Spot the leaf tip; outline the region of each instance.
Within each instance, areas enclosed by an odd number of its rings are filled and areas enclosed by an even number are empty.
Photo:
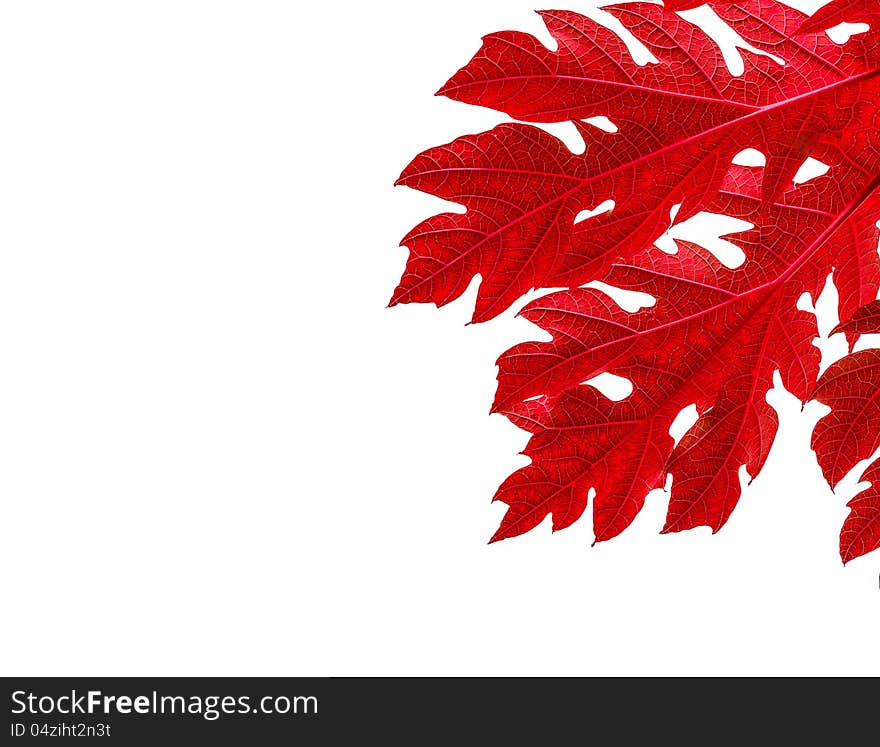
[[[507,538],[507,536],[504,532],[503,527],[500,527],[492,536],[488,541],[486,545],[491,545],[501,541]]]
[[[387,304],[386,308],[391,308],[400,304],[402,301],[403,294],[400,287],[399,287],[394,290]]]
[[[843,567],[847,567],[848,563],[860,556],[858,552],[854,550],[852,545],[847,546],[841,541],[839,552]]]
[[[433,96],[453,98],[452,93],[458,86],[455,81],[457,76],[454,76],[447,80],[434,94]]]

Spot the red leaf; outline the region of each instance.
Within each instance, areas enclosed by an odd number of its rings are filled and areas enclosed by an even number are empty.
[[[880,8],[875,0],[833,0],[821,8],[804,22],[799,29],[799,33],[809,33],[816,32],[831,28],[845,22],[855,23],[859,22],[872,23],[880,19]]]
[[[880,446],[880,350],[869,349],[851,354],[831,365],[818,382],[813,398],[831,407],[831,412],[817,422],[812,439],[812,444],[824,475],[832,489],[859,461],[869,458]]]
[[[840,553],[844,564],[858,557],[880,548],[880,461],[868,468],[861,479],[871,483],[870,487],[854,497],[848,504],[851,511],[844,523],[840,538]]]
[[[530,34],[508,31],[487,35],[475,57],[442,87],[438,93],[464,102],[497,109],[525,121],[547,122],[602,115],[652,123],[656,107],[690,103],[713,124],[812,92],[871,69],[872,47],[856,37],[844,49],[823,34],[797,35],[798,28],[806,19],[805,15],[774,0],[748,0],[738,3],[714,3],[713,8],[744,40],[787,61],[782,66],[769,57],[745,53],[743,74],[737,77],[727,70],[721,51],[705,33],[670,10],[656,4],[639,2],[602,7],[621,21],[661,63],[641,66],[633,61],[619,36],[590,18],[570,11],[539,12],[559,48],[552,52]],[[661,140],[675,136],[686,121],[665,120],[657,134]],[[702,129],[703,122],[692,123]]]
[[[473,320],[486,322],[532,288],[576,286],[600,276],[613,261],[640,253],[669,226],[670,209],[681,203],[675,222],[682,222],[706,207],[735,153],[750,145],[764,151],[768,159],[761,186],[765,200],[780,196],[808,154],[831,144],[859,151],[875,145],[853,141],[864,138],[865,121],[877,116],[877,67],[871,67],[866,49],[848,44],[846,55],[825,36],[795,40],[768,25],[775,22],[792,31],[804,16],[771,0],[751,0],[747,13],[735,5],[722,12],[745,38],[788,57],[784,66],[763,56],[749,56],[743,77],[731,76],[713,42],[692,25],[660,6],[638,3],[612,8],[664,63],[640,67],[632,61],[619,38],[587,17],[560,11],[542,13],[560,48],[552,53],[531,36],[512,32],[486,37],[482,51],[443,88],[445,95],[501,109],[519,118],[544,121],[608,114],[620,129],[613,136],[584,123],[575,122],[587,145],[583,156],[572,155],[560,141],[537,128],[512,123],[423,152],[404,171],[397,182],[466,206],[466,213],[446,213],[424,221],[402,240],[411,257],[390,303],[431,302],[442,305],[460,296],[476,274],[482,275]],[[581,211],[592,210],[610,198],[615,209],[580,223],[575,220]]]
[[[582,467],[566,476],[596,490],[594,514],[615,515],[622,528],[634,518],[646,489],[663,486],[666,470],[675,476],[665,532],[706,525],[717,531],[728,518],[739,497],[738,468],[744,463],[753,478],[760,471],[776,432],[776,416],[764,398],[778,369],[784,385],[799,398],[806,399],[818,375],[819,351],[811,342],[817,333],[814,316],[796,309],[797,297],[806,289],[816,295],[836,261],[845,269],[877,262],[876,228],[872,247],[858,245],[838,254],[842,236],[853,235],[853,226],[880,213],[879,176],[835,215],[819,215],[799,201],[800,191],[788,192],[788,202],[765,205],[749,192],[748,170],[742,170],[739,193],[723,191],[713,205],[714,211],[749,219],[759,227],[744,233],[740,243],[757,262],[732,271],[722,267],[704,250],[680,241],[679,253],[671,258],[655,249],[631,264],[615,266],[603,279],[611,286],[648,293],[658,300],[652,308],[631,314],[622,311],[598,290],[582,288],[549,294],[526,306],[521,314],[554,336],[552,341],[519,344],[499,359],[499,384],[495,408],[535,434],[525,453],[533,459],[532,470],[563,460]],[[608,409],[570,396],[586,380],[604,371],[631,379],[635,392],[623,403],[615,403],[614,411],[629,407],[624,421],[635,434],[651,428],[651,447],[667,468],[656,471],[657,459],[650,460],[633,491],[623,490],[610,470],[597,471],[607,458],[640,464],[644,450],[641,437],[628,438]],[[694,402],[702,415],[673,452],[667,426],[682,408]],[[553,509],[534,491],[528,499],[519,474],[518,511],[531,499],[532,521]]]
[[[553,530],[565,528],[582,516],[592,489],[595,540],[607,540],[625,530],[641,509],[647,493],[674,477],[665,532],[705,525],[718,532],[739,500],[741,465],[753,479],[761,470],[777,432],[777,417],[765,398],[775,372],[797,398],[833,398],[832,414],[820,421],[813,442],[827,475],[836,483],[838,472],[880,436],[880,418],[855,416],[854,439],[831,428],[849,417],[843,403],[854,386],[865,398],[874,379],[880,389],[880,366],[862,381],[841,378],[836,390],[831,368],[817,385],[820,359],[815,316],[796,307],[803,292],[817,297],[831,272],[839,292],[841,318],[848,319],[876,297],[880,282],[877,221],[880,216],[880,62],[876,32],[858,36],[839,47],[823,33],[798,33],[806,17],[774,0],[714,3],[715,11],[750,44],[785,60],[744,52],[744,75],[730,75],[714,42],[669,8],[640,2],[609,8],[660,61],[639,67],[616,35],[590,19],[564,10],[541,13],[559,48],[551,52],[527,33],[503,32],[487,36],[478,54],[440,90],[444,95],[537,122],[608,115],[619,129],[613,135],[576,120],[587,149],[579,156],[538,127],[512,123],[423,152],[404,170],[398,182],[465,206],[466,212],[441,214],[420,224],[403,240],[411,255],[392,302],[449,303],[481,275],[473,321],[488,321],[533,288],[564,287],[527,305],[519,314],[551,335],[550,342],[523,342],[501,356],[494,409],[533,434],[524,452],[532,462],[506,479],[494,497],[510,506],[492,541],[522,534],[552,515]],[[676,223],[705,210],[744,220],[753,227],[728,237],[747,257],[740,267],[729,269],[704,248],[681,240],[671,256],[653,246],[677,205]],[[594,280],[654,297],[654,305],[630,314],[604,292],[583,285]],[[589,384],[604,371],[629,379],[634,391],[622,401],[610,401]],[[679,412],[694,403],[699,419],[675,447],[668,429]],[[791,180],[808,155],[830,166],[826,174],[799,185]],[[768,159],[761,169],[732,165],[733,157],[745,147],[759,148]],[[614,209],[577,220],[610,198]]]
[[[831,334],[842,332],[858,334],[865,334],[880,333],[880,301],[875,300],[857,309],[853,315],[845,322],[841,322],[832,330]]]

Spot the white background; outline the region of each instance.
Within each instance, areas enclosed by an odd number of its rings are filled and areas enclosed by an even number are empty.
[[[0,664],[6,675],[647,674],[878,674],[878,553],[841,567],[837,536],[855,480],[834,496],[824,483],[807,443],[820,406],[801,408],[783,391],[769,395],[782,414],[780,432],[766,467],[723,530],[660,536],[665,499],[654,493],[630,531],[593,550],[589,516],[553,537],[547,522],[525,537],[487,546],[505,507],[488,503],[498,483],[521,463],[525,434],[489,411],[498,353],[536,331],[510,313],[490,324],[466,326],[475,291],[441,311],[424,305],[384,308],[407,256],[397,243],[411,226],[444,206],[427,196],[390,185],[418,151],[505,120],[503,116],[431,95],[478,48],[480,35],[506,27],[542,33],[532,0],[413,2],[19,2],[0,5],[0,498],[2,502]]]

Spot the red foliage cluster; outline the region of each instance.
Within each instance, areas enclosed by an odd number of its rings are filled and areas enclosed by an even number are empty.
[[[533,288],[563,288],[528,304],[520,314],[553,336],[549,342],[524,342],[501,355],[495,409],[532,434],[525,452],[532,462],[506,479],[495,497],[510,506],[493,540],[525,533],[551,514],[554,529],[564,528],[583,515],[592,488],[595,540],[609,540],[633,522],[648,492],[673,478],[665,531],[723,526],[740,497],[740,465],[754,478],[760,472],[777,432],[777,415],[765,398],[777,370],[786,389],[803,401],[815,398],[832,408],[815,429],[812,444],[831,486],[880,446],[880,351],[861,350],[832,365],[820,379],[815,316],[796,307],[804,291],[816,298],[831,272],[840,297],[840,328],[852,343],[859,334],[880,331],[878,232],[880,195],[880,4],[872,0],[834,0],[810,18],[775,0],[710,1],[715,13],[762,55],[743,48],[744,72],[733,76],[713,40],[675,12],[702,4],[686,0],[667,0],[665,6],[638,2],[606,7],[658,60],[639,66],[616,34],[588,17],[564,10],[540,13],[558,47],[551,51],[530,34],[510,31],[488,35],[474,58],[445,84],[439,93],[459,101],[497,109],[522,122],[574,122],[587,147],[576,156],[559,140],[532,124],[510,123],[424,151],[402,173],[398,183],[459,203],[467,212],[439,214],[421,223],[404,238],[410,257],[391,302],[452,302],[480,274],[474,322],[491,320]],[[727,238],[742,247],[746,261],[732,270],[704,248],[681,240],[674,255],[653,246],[673,220],[679,223],[705,210],[745,220],[754,227]],[[854,499],[840,538],[844,562],[880,546],[880,462],[863,475],[873,485]],[[654,297],[653,306],[625,312],[605,292],[584,285],[594,280]],[[634,386],[630,397],[614,402],[584,383],[604,371],[627,378]],[[844,21],[872,23],[870,30],[838,46],[823,30]],[[700,417],[676,445],[668,431],[679,411],[693,403]],[[830,166],[825,174],[798,185],[792,180],[808,155]],[[767,159],[762,168],[737,166],[733,158],[745,148],[757,148]],[[618,129],[611,134],[581,120],[606,115]],[[578,220],[608,199],[614,209]]]

